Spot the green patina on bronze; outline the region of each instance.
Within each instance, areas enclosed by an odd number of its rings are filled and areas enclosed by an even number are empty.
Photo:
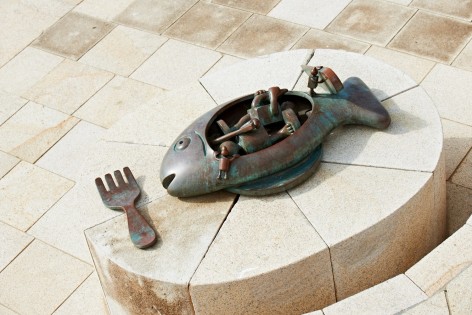
[[[196,120],[182,132],[167,153],[163,160],[160,175],[162,183],[171,196],[184,197],[199,195],[223,189],[244,195],[263,195],[276,193],[293,187],[301,183],[314,173],[321,160],[321,143],[336,127],[347,124],[358,124],[380,129],[386,129],[390,123],[389,114],[361,79],[352,76],[342,83],[331,69],[321,67],[311,68],[303,67],[309,74],[308,85],[310,93],[290,91],[276,87],[250,95],[243,96],[213,109]],[[317,94],[313,91],[319,83],[325,84],[331,94]]]

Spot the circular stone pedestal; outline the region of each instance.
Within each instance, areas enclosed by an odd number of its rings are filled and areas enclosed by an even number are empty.
[[[445,172],[442,151],[442,132],[439,117],[430,99],[421,87],[401,72],[374,59],[358,54],[329,50],[296,50],[244,61],[217,72],[211,72],[196,83],[162,97],[157,106],[144,106],[109,130],[108,140],[145,145],[169,145],[187,124],[211,107],[239,96],[276,85],[293,90],[306,90],[306,76],[301,74],[300,64],[321,65],[332,68],[343,81],[351,76],[358,76],[368,85],[390,113],[393,124],[386,130],[380,131],[358,126],[347,126],[338,129],[325,140],[322,163],[317,173],[300,186],[278,195],[263,197],[240,197],[222,192],[196,198],[182,199],[159,195],[142,209],[154,225],[160,236],[158,244],[149,250],[139,250],[130,243],[125,217],[120,216],[86,231],[86,236],[112,314],[136,313],[189,314],[298,314],[322,308],[381,282],[405,271],[441,242],[445,236]],[[151,163],[160,163],[161,154]],[[151,178],[159,174],[145,174]]]

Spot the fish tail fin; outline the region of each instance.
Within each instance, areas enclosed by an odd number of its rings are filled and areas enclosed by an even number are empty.
[[[348,124],[359,124],[368,126],[379,129],[385,129],[390,125],[391,119],[389,114],[367,85],[360,79],[356,77],[350,77],[343,83],[344,87],[337,95],[340,98],[345,99],[348,101],[351,112],[350,118],[345,122]]]

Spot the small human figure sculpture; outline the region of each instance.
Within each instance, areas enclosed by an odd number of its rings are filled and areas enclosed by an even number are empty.
[[[220,153],[216,152],[214,153],[215,157],[219,162],[219,172],[217,178],[218,179],[227,179],[228,177],[228,172],[232,161],[238,157],[241,156],[235,152],[233,152],[239,148],[234,142],[228,141],[223,143],[220,146]],[[231,151],[227,148],[230,147]],[[233,145],[234,143],[234,149],[233,147],[232,143]]]

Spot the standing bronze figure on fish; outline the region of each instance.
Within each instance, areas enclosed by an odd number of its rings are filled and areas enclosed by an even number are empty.
[[[181,133],[165,155],[161,165],[160,176],[163,185],[172,196],[186,197],[204,194],[222,189],[244,195],[264,195],[277,193],[296,186],[314,174],[320,162],[322,153],[321,144],[324,138],[340,125],[357,124],[369,126],[378,129],[386,129],[390,123],[390,115],[363,81],[356,77],[349,78],[342,83],[337,76],[330,68],[301,66],[308,75],[309,93],[294,91],[274,87],[241,97],[213,109],[197,119]],[[323,84],[330,92],[325,94],[317,94],[315,90],[319,84]]]

